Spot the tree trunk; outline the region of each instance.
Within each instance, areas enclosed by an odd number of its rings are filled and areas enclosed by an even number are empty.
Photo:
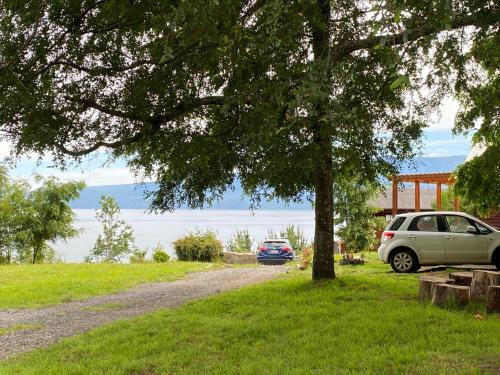
[[[490,286],[488,287],[487,296],[487,305],[486,303],[487,309],[487,313],[495,313],[500,314],[500,286]]]
[[[489,285],[500,285],[500,272],[491,271],[483,270],[473,270],[473,276],[471,286],[471,299],[475,301],[485,301]]]
[[[35,247],[34,245],[33,253],[32,264],[35,264],[39,256],[40,248],[42,248],[38,245],[36,245]]]
[[[455,280],[455,285],[467,286],[471,286],[472,280],[472,272],[453,272],[455,273],[450,273],[449,277],[454,280]]]
[[[419,289],[419,297],[420,301],[432,300],[432,286],[436,284],[453,284],[454,280],[442,277],[428,276],[424,276],[420,278]]]
[[[464,306],[468,304],[470,300],[470,287],[466,286],[462,286],[446,284],[434,284],[432,287],[432,304],[438,306],[444,307],[451,306]]]
[[[327,156],[326,152],[318,168],[316,176],[315,192],[316,196],[315,201],[315,225],[314,246],[313,269],[313,280],[330,279],[335,279],[333,252],[334,247],[333,204],[333,185],[331,169],[331,152],[330,148]]]
[[[314,107],[316,113],[311,118],[314,131],[314,141],[318,147],[316,170],[314,176],[315,200],[315,225],[313,271],[313,280],[330,279],[335,279],[333,252],[334,246],[334,235],[333,218],[334,214],[333,199],[332,152],[332,132],[331,125],[326,120],[329,109],[329,95],[325,94],[322,99],[315,99]],[[319,17],[313,17],[311,24],[312,34],[312,44],[314,59],[323,70],[321,80],[317,82],[319,90],[329,93],[331,89],[331,70],[328,65],[330,46],[330,24],[331,12],[329,0],[317,0],[317,8]],[[317,94],[317,98],[322,97]]]

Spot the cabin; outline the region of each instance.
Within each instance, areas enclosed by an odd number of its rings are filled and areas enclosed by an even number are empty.
[[[391,187],[377,197],[373,202],[374,206],[382,208],[376,215],[385,217],[388,219],[398,214],[410,212],[418,212],[433,211],[432,205],[435,201],[435,206],[438,211],[442,209],[442,203],[441,199],[443,190],[453,185],[455,181],[454,177],[451,172],[440,172],[436,173],[428,173],[402,174],[391,177]],[[500,212],[490,217],[480,219],[498,229],[500,229]],[[484,146],[475,145],[469,154],[466,161],[470,160],[484,152]],[[460,202],[459,197],[454,197],[454,211],[460,211]]]

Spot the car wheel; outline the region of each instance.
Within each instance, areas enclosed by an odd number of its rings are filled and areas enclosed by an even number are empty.
[[[495,266],[500,272],[500,250],[498,249],[497,249],[494,254],[493,257],[493,262],[492,262]]]
[[[415,272],[419,268],[418,259],[412,251],[406,250],[398,250],[391,255],[391,259],[390,263],[393,270],[398,273],[410,273]]]

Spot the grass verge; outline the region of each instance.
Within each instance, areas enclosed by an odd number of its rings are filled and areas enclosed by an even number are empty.
[[[58,303],[84,299],[93,296],[113,293],[122,290],[133,287],[141,283],[160,281],[169,281],[183,277],[188,272],[213,269],[221,266],[212,264],[192,262],[171,262],[164,264],[149,263],[143,264],[68,264],[14,265],[0,266],[0,309],[23,308],[39,307]]]
[[[43,328],[43,324],[29,324],[31,325],[23,324],[17,324],[19,325],[15,325],[7,327],[0,327],[0,336],[9,334],[14,332],[21,331],[28,331],[39,330]]]
[[[389,272],[389,266],[372,262],[364,266],[337,266],[339,278],[332,282],[311,283],[309,272],[293,272],[281,279],[190,303],[178,309],[162,311],[135,319],[121,321],[63,341],[55,346],[10,359],[0,365],[0,374],[55,374],[233,374],[434,374],[480,374],[497,373],[500,368],[500,317],[488,316],[480,320],[475,318],[476,313],[484,316],[484,306],[478,304],[461,311],[443,310],[417,300],[418,275],[399,275]]]

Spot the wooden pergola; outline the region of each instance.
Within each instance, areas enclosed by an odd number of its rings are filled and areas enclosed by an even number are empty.
[[[415,212],[420,212],[420,183],[436,184],[436,201],[437,211],[442,210],[442,185],[453,185],[455,182],[455,178],[449,173],[428,173],[424,174],[407,174],[392,176],[392,215],[398,215],[398,183],[414,183],[415,187]],[[460,211],[460,204],[459,199],[456,195],[454,198],[454,207],[455,211]]]

